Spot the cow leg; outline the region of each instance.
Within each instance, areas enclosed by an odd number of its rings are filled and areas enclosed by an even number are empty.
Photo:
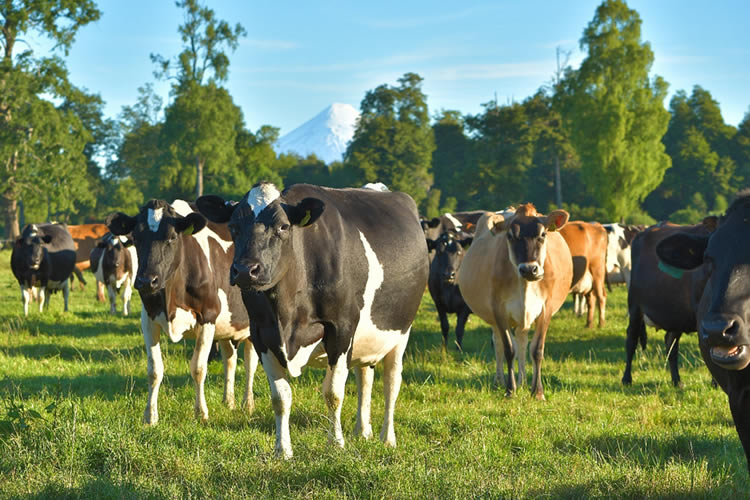
[[[442,348],[444,352],[447,351],[447,344],[450,327],[446,312],[442,308],[438,308],[438,314],[441,328],[441,332],[443,337],[443,341]]]
[[[73,271],[73,272],[77,278],[79,283],[79,288],[80,290],[84,290],[84,286],[86,283],[81,270],[74,266]],[[71,281],[72,283],[73,276],[71,276]]]
[[[496,365],[496,370],[495,381],[498,385],[503,378],[503,358],[507,361],[508,367],[507,377],[504,378],[504,383],[506,390],[506,396],[511,396],[515,393],[516,387],[516,380],[513,374],[513,361],[515,353],[515,345],[509,329],[498,327],[493,327],[493,341],[495,349]]]
[[[253,384],[258,362],[258,354],[249,338],[243,341],[244,347],[244,364],[246,376],[245,381],[245,387],[242,405],[242,409],[249,414],[253,414],[254,408]]]
[[[211,323],[206,323],[199,328],[196,337],[196,344],[190,364],[191,374],[194,380],[196,388],[196,396],[194,408],[195,412],[195,416],[204,422],[207,421],[209,416],[205,398],[204,388],[207,371],[208,358],[213,342],[215,331],[215,325]]]
[[[102,282],[97,280],[97,301],[100,302],[105,302],[105,294],[104,292],[105,288],[105,284]]]
[[[68,313],[69,307],[69,300],[70,288],[70,284],[69,280],[65,280],[63,283],[62,287],[62,291],[64,300],[64,311]]]
[[[607,297],[607,293],[605,289],[603,284],[599,283],[598,285],[595,285],[594,292],[597,300],[599,311],[598,323],[598,327],[600,328],[604,327],[605,323],[606,301]]]
[[[45,286],[40,286],[38,294],[39,308],[39,312],[42,312],[44,308],[48,308],[50,298],[50,294],[45,292],[47,291]]]
[[[116,314],[116,302],[117,296],[114,283],[107,283],[107,289],[110,305],[110,314]]]
[[[678,366],[679,350],[679,341],[683,332],[666,331],[665,336],[665,347],[667,351],[669,367],[673,384],[676,387],[682,387],[681,379],[680,379]]]
[[[545,314],[537,320],[537,324],[531,345],[531,355],[533,363],[533,377],[531,391],[537,400],[545,400],[541,376],[541,369],[544,356],[544,349],[547,331],[552,316]]]
[[[639,339],[646,336],[645,325],[642,313],[638,305],[629,307],[629,322],[626,334],[626,365],[622,380],[623,385],[632,385],[632,377],[631,373],[632,367],[632,360],[636,350]]]
[[[387,446],[396,447],[396,441],[394,423],[394,415],[396,402],[400,389],[402,378],[402,360],[406,347],[410,333],[411,327],[402,337],[401,343],[392,350],[383,358],[384,368],[383,377],[384,385],[385,411],[383,424],[381,429],[380,438],[383,443]]]
[[[374,366],[355,367],[355,376],[357,385],[358,397],[358,406],[354,434],[365,439],[371,438],[373,434],[372,432],[370,416],[371,410],[371,395],[374,376]]]
[[[465,327],[467,321],[470,313],[470,310],[466,307],[465,307],[459,311],[457,315],[456,330],[456,341],[459,351],[463,352],[463,348],[462,344]]]
[[[593,328],[593,322],[595,311],[595,298],[594,293],[590,292],[585,295],[585,299],[587,307],[587,313],[586,328]]]
[[[234,385],[237,361],[238,353],[238,349],[235,348],[231,341],[227,340],[221,340],[219,342],[221,349],[224,368],[224,390],[223,403],[230,409],[235,409],[235,398]]]
[[[271,394],[272,405],[275,414],[276,434],[275,454],[280,457],[286,459],[292,458],[293,454],[291,443],[289,427],[289,416],[292,400],[292,395],[291,388],[287,379],[286,371],[281,365],[275,356],[269,351],[261,353],[261,361],[268,380]]]
[[[748,465],[748,470],[750,473],[750,399],[748,396],[747,390],[737,387],[738,384],[732,384],[733,386],[729,392],[729,400],[730,408],[737,433],[743,447]]]
[[[131,280],[129,276],[125,281],[124,285],[123,296],[123,312],[124,316],[129,316],[129,306],[132,294],[132,289]]]
[[[527,358],[528,336],[528,330],[521,330],[515,335],[516,339],[515,345],[516,347],[516,356],[518,364],[518,372],[517,385],[519,388],[524,386],[526,381],[525,368]]]
[[[23,301],[24,316],[28,316],[29,303],[31,302],[32,294],[32,290],[22,285],[21,284],[22,303]]]
[[[163,378],[164,368],[160,347],[160,328],[158,324],[151,321],[146,312],[145,308],[141,309],[141,328],[147,355],[147,371],[149,387],[147,403],[143,418],[144,423],[148,425],[156,425],[158,422],[158,396],[159,388]]]
[[[343,352],[337,359],[334,365],[328,365],[323,383],[322,392],[325,401],[329,411],[329,419],[331,423],[331,428],[329,432],[329,443],[334,444],[340,447],[344,447],[344,440],[341,423],[341,413],[345,391],[345,384],[348,374],[347,361],[347,357]]]

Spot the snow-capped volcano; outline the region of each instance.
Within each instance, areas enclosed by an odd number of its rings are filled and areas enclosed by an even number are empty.
[[[323,161],[328,164],[335,161],[341,161],[348,143],[352,139],[358,118],[360,114],[357,109],[348,104],[334,103],[311,119],[282,137],[275,143],[274,148],[277,154],[286,153],[295,153],[303,157],[314,154]]]

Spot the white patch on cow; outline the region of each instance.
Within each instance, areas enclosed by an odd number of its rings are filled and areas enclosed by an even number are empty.
[[[149,228],[152,232],[157,232],[161,221],[163,217],[164,209],[162,206],[161,208],[153,209],[149,208],[148,211],[147,223]]]
[[[301,373],[302,368],[309,364],[319,367],[325,367],[327,356],[321,339],[307,346],[300,347],[294,357],[290,361],[285,347],[282,343],[281,349],[287,361],[287,369],[290,375],[297,378]]]
[[[286,373],[274,354],[269,351],[261,353],[261,361],[268,380],[271,394],[272,405],[275,415],[276,438],[275,451],[276,455],[289,460],[293,455],[289,427],[289,417],[292,400],[292,393],[291,388],[286,378]]]
[[[196,318],[192,312],[177,307],[174,320],[167,322],[165,313],[162,311],[153,319],[163,330],[167,332],[171,341],[175,343],[181,341],[185,333],[194,328],[197,324]]]
[[[445,213],[444,216],[445,217],[454,225],[455,229],[459,229],[462,227],[462,223],[451,214],[449,213]]]
[[[194,211],[186,200],[176,199],[171,203],[171,206],[175,211],[178,215],[185,217]]]
[[[543,310],[545,301],[539,289],[539,282],[530,282],[524,279],[520,279],[517,281],[519,288],[505,304],[506,311],[508,316],[511,320],[511,326],[526,330],[530,329]]]
[[[582,294],[586,294],[592,290],[593,290],[593,277],[591,273],[587,269],[586,271],[579,281],[569,290],[573,293]]]
[[[402,344],[409,336],[398,330],[380,330],[374,323],[372,319],[372,309],[376,293],[384,281],[384,270],[377,257],[364,234],[360,230],[360,235],[368,265],[368,276],[363,297],[364,305],[361,311],[358,324],[354,334],[351,362],[352,366],[372,365],[378,362],[386,355]]]
[[[377,183],[367,183],[361,187],[364,189],[367,189],[382,192],[387,192],[391,191],[389,189],[384,183],[380,182],[375,182]]]
[[[210,271],[212,268],[210,253],[209,238],[214,239],[226,253],[228,249],[233,243],[231,240],[227,241],[220,238],[219,235],[206,226],[200,231],[191,235],[193,239],[197,242],[206,258]],[[188,202],[176,198],[171,205],[177,214],[184,217],[193,212],[193,211]]]
[[[216,321],[215,338],[217,340],[232,340],[239,341],[249,337],[249,327],[239,330],[232,326],[232,314],[229,307],[227,295],[225,291],[219,288],[217,292],[220,304],[220,311]]]
[[[281,194],[274,184],[266,183],[253,187],[247,195],[247,203],[253,211],[256,217],[271,203],[275,200],[280,197]]]

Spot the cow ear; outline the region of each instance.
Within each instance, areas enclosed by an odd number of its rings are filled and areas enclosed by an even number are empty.
[[[53,239],[52,235],[47,234],[42,237],[42,241],[47,244],[49,244],[52,240]]]
[[[568,212],[564,210],[554,210],[547,215],[544,219],[543,225],[545,226],[548,231],[558,231],[568,222],[569,216]]]
[[[426,240],[428,251],[430,251],[434,250],[436,246],[436,242],[434,240],[427,238]]]
[[[509,222],[510,221],[500,214],[491,214],[491,215],[488,221],[489,229],[492,234],[496,235],[501,232],[507,230]]]
[[[204,228],[207,222],[205,217],[199,213],[193,212],[186,216],[178,218],[175,223],[175,230],[179,233],[189,236],[198,232]]]
[[[112,233],[116,235],[124,235],[132,232],[136,224],[136,217],[132,217],[120,212],[110,214],[105,220],[105,224]]]
[[[440,218],[436,217],[435,217],[428,221],[427,222],[427,226],[431,228],[433,228],[437,227],[440,223],[441,222]]]
[[[199,212],[209,220],[216,223],[225,223],[229,221],[237,205],[237,202],[230,201],[226,201],[219,196],[213,195],[205,195],[200,197],[195,201]]]
[[[122,243],[125,248],[126,246],[126,248],[134,245],[134,242],[132,238],[127,238],[124,243]]]
[[[661,262],[670,266],[682,270],[691,270],[697,268],[703,263],[704,255],[709,239],[709,235],[693,235],[681,232],[672,235],[659,242],[656,247],[656,252]]]
[[[282,206],[289,220],[290,224],[305,227],[311,225],[318,219],[325,209],[325,203],[321,200],[314,198],[305,198],[296,205],[294,206],[282,204]]]
[[[715,231],[719,223],[719,218],[716,216],[707,216],[702,220],[702,224],[708,227],[712,232]]]
[[[471,244],[473,241],[473,237],[468,237],[458,241],[459,244],[464,248],[468,248]]]

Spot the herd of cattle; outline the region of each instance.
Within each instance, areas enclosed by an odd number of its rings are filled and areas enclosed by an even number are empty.
[[[545,340],[551,319],[572,292],[577,315],[586,314],[586,326],[592,328],[597,307],[599,327],[605,323],[606,289],[611,283],[624,282],[628,288],[625,384],[632,383],[632,359],[638,343],[646,347],[646,324],[664,330],[672,382],[679,387],[679,340],[682,333],[698,331],[702,355],[717,384],[727,392],[735,425],[747,457],[750,452],[750,374],[745,369],[750,362],[750,255],[742,251],[750,237],[750,191],[740,193],[723,217],[709,217],[693,227],[662,223],[649,227],[569,221],[564,209],[541,215],[530,203],[496,212],[459,212],[424,220],[410,196],[371,185],[363,189],[333,189],[297,183],[281,192],[271,183],[258,183],[237,202],[210,195],[191,202],[150,200],[136,215],[111,214],[102,225],[28,224],[12,247],[11,268],[20,285],[25,315],[32,300],[38,300],[41,312],[54,291],[62,290],[67,312],[73,274],[84,284],[83,269],[92,268],[101,301],[106,287],[113,314],[120,294],[126,316],[133,287],[142,298],[141,327],[146,348],[149,390],[144,422],[158,423],[158,393],[164,370],[160,347],[162,330],[175,343],[188,336],[196,341],[189,369],[196,385],[195,415],[205,421],[209,417],[204,391],[209,352],[215,341],[221,346],[224,368],[224,403],[234,408],[234,379],[239,347],[243,344],[246,372],[243,409],[253,411],[253,380],[259,358],[269,383],[276,424],[276,454],[292,457],[289,422],[292,394],[288,376],[297,377],[306,365],[326,367],[322,391],[331,419],[330,442],[344,446],[340,415],[348,371],[353,368],[359,393],[355,435],[371,438],[370,405],[375,363],[383,361],[385,412],[380,438],[386,445],[395,446],[394,409],[401,382],[402,359],[423,292],[427,286],[437,308],[445,350],[450,328],[447,314],[456,314],[456,347],[462,351],[465,323],[472,312],[491,325],[496,361],[496,383],[504,385],[509,396],[524,384],[529,331],[534,328],[530,351],[533,368],[531,391],[538,399],[544,399],[541,374]]]

